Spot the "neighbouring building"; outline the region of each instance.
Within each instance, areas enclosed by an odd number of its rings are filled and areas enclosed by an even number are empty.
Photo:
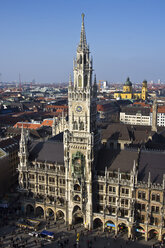
[[[14,138],[10,138],[0,141],[0,195],[2,196],[16,186],[18,182],[18,170],[17,172],[19,161],[18,155],[19,147],[19,142],[20,136],[15,136]]]
[[[133,91],[132,87],[132,83],[129,78],[130,77],[128,77],[123,87],[123,91],[118,91],[114,92],[114,98],[117,99],[133,99],[131,100],[135,99],[137,99],[135,100],[140,99],[145,101],[147,98],[147,82],[145,79],[142,84],[142,88],[141,92],[135,91]]]
[[[164,106],[157,106],[156,102],[155,102],[152,107],[146,107],[132,106],[122,107],[120,113],[120,122],[127,124],[133,125],[137,125],[152,126],[154,120],[154,123],[156,120],[156,125],[159,126],[165,126],[165,110]],[[153,117],[154,115],[154,119]]]

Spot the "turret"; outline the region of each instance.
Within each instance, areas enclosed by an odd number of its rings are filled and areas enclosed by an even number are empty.
[[[18,153],[20,160],[20,167],[26,167],[28,164],[28,154],[29,156],[28,151],[27,142],[27,138],[25,134],[23,126],[22,125],[21,136],[19,147],[19,153]]]
[[[53,117],[52,130],[52,137],[56,135],[56,122],[55,117]]]
[[[157,106],[156,97],[153,102],[152,111],[152,126],[151,130],[155,132],[157,132]]]
[[[93,91],[93,97],[96,98],[97,98],[97,86],[96,75],[95,73],[94,78]]]

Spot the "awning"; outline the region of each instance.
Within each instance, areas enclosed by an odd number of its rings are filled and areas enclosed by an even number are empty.
[[[44,230],[39,234],[52,237],[54,236],[54,232],[50,232],[46,230]]]

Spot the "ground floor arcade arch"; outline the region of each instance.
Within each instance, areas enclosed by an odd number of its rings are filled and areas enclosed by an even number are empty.
[[[41,206],[37,206],[39,207],[36,207],[36,211],[34,212],[36,212],[36,216],[42,218],[44,217],[44,210]]]
[[[34,215],[34,208],[31,204],[27,204],[26,206],[26,210],[25,210],[27,215]]]
[[[65,215],[63,211],[62,210],[58,210],[56,213],[56,221],[65,221]]]
[[[83,218],[83,214],[80,207],[76,205],[77,206],[74,206],[72,213],[73,224],[78,224],[83,223],[84,219]]]
[[[93,222],[93,227],[94,229],[101,228],[103,227],[103,223],[101,219],[99,218],[95,218]]]
[[[115,228],[116,226],[114,222],[110,220],[108,220],[107,222],[106,220],[105,227],[105,231],[111,232],[115,232]]]
[[[155,229],[151,229],[148,233],[148,237],[150,240],[153,239],[158,239],[158,231]]]

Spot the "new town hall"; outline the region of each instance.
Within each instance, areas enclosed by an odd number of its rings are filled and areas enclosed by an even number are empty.
[[[145,237],[146,241],[149,237],[156,236],[160,241],[165,233],[165,224],[164,213],[165,209],[164,202],[165,180],[164,170],[165,153],[159,151],[155,152],[141,148],[139,149],[126,149],[122,144],[122,148],[118,146],[119,138],[117,142],[114,136],[109,137],[110,127],[105,130],[102,139],[97,129],[96,116],[97,112],[96,110],[97,90],[96,77],[92,80],[93,67],[88,44],[87,45],[84,23],[84,16],[82,13],[82,22],[80,40],[77,50],[77,54],[73,67],[74,79],[73,84],[70,77],[68,89],[68,104],[69,110],[67,127],[64,131],[44,142],[38,141],[29,141],[27,136],[22,128],[19,153],[20,163],[18,168],[19,172],[19,183],[20,187],[24,192],[22,203],[23,210],[28,214],[32,213],[36,216],[54,216],[55,220],[62,219],[69,225],[79,222],[83,223],[85,227],[91,229],[101,225],[103,228],[110,227],[116,234],[122,229],[126,230],[130,236],[137,232]],[[126,131],[123,131],[124,134],[120,141],[127,143]],[[147,135],[152,138],[155,132],[150,130]]]

